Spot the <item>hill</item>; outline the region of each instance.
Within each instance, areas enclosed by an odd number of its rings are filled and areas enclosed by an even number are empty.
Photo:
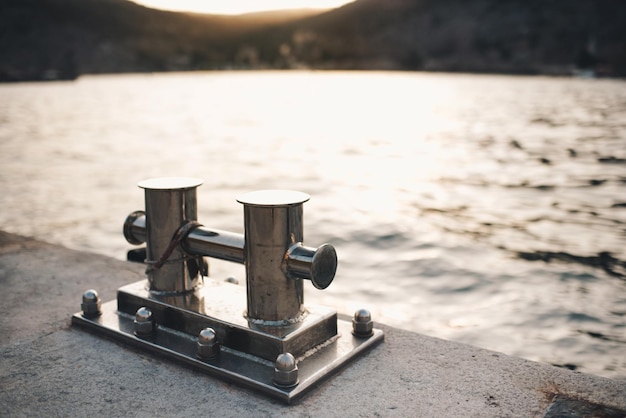
[[[602,73],[618,76],[626,76],[626,2],[615,0],[360,0],[336,10],[296,22],[291,22],[272,30],[277,39],[293,39],[290,44],[291,60],[310,66],[328,68],[377,68],[388,69],[539,74],[568,74],[574,69],[592,69]]]
[[[239,64],[240,45],[246,34],[270,26],[319,13],[309,10],[260,13],[238,16],[228,16],[176,13],[150,9],[125,0],[3,0],[0,4],[0,80],[11,81],[48,78],[72,78],[80,74],[185,70],[222,68]]]
[[[223,69],[228,68],[271,68],[380,69],[548,74],[567,74],[576,69],[586,69],[613,76],[626,76],[626,32],[621,25],[626,19],[626,3],[618,0],[358,0],[340,8],[324,12],[309,10],[236,16],[205,15],[168,12],[150,9],[125,0],[4,0],[0,5],[0,80],[13,81],[32,79],[74,78],[80,74],[99,73]]]

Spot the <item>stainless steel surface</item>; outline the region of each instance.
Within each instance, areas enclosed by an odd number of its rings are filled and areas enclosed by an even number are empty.
[[[200,331],[206,328],[214,329],[221,346],[245,352],[263,359],[273,362],[280,353],[289,352],[299,357],[308,350],[337,336],[337,313],[332,309],[317,305],[308,306],[304,318],[299,322],[277,325],[259,324],[247,321],[243,314],[246,307],[246,288],[210,278],[205,279],[203,286],[191,292],[173,295],[169,294],[165,295],[148,291],[146,280],[124,286],[118,289],[118,309],[121,313],[134,316],[139,307],[145,307],[151,310],[154,319],[159,327],[163,326],[198,337]]]
[[[317,289],[324,289],[328,287],[334,279],[337,267],[337,256],[334,247],[328,244],[324,244],[317,249],[303,246],[301,242],[297,242],[288,248],[286,261],[284,268],[285,275],[290,278],[297,279],[301,278],[310,280]]]
[[[81,307],[83,314],[88,317],[93,317],[101,315],[101,301],[98,294],[96,290],[90,289],[83,293]]]
[[[278,356],[275,362],[274,373],[274,379],[273,381],[276,386],[284,388],[289,388],[299,384],[298,375],[298,370],[297,361],[291,353],[283,353]]]
[[[137,210],[133,212],[127,216],[123,226],[123,234],[126,240],[131,244],[136,245],[140,245],[146,241],[146,223],[145,212]]]
[[[336,274],[337,256],[334,248],[326,243],[317,249],[303,246],[303,203],[310,198],[306,193],[281,190],[256,191],[237,198],[244,206],[244,235],[202,227],[197,222],[196,188],[202,183],[197,179],[161,178],[140,182],[139,186],[145,189],[146,211],[131,212],[124,224],[124,235],[131,244],[146,243],[147,280],[118,288],[116,309],[110,301],[104,314],[74,315],[74,323],[179,359],[217,375],[261,390],[289,402],[362,351],[383,340],[382,331],[372,332],[372,321],[351,326],[347,321],[338,321],[336,311],[321,307],[304,307],[302,279],[309,279],[318,290],[328,287]],[[242,263],[246,270],[246,288],[207,277],[203,284],[198,284],[198,266],[193,257],[207,256]],[[84,293],[83,312],[92,312],[97,295]],[[341,323],[342,333],[337,332]]]
[[[199,179],[185,178],[157,178],[141,181],[138,186],[145,189],[146,234],[145,239],[147,246],[147,263],[155,263],[165,252],[178,229],[187,222],[197,220],[197,209],[196,188],[203,183]],[[165,292],[183,292],[191,290],[197,286],[198,280],[198,267],[194,259],[190,263],[182,248],[178,245],[161,267],[147,270],[151,290]]]
[[[193,289],[197,284],[197,264],[186,260],[186,255],[212,257],[245,264],[246,269],[247,301],[246,316],[257,323],[276,324],[300,321],[306,314],[303,305],[303,285],[301,279],[309,279],[317,289],[325,289],[333,280],[337,267],[337,254],[331,245],[325,244],[316,249],[303,246],[302,204],[309,199],[309,195],[301,192],[284,190],[265,190],[248,193],[236,199],[244,205],[244,235],[199,226],[187,233],[169,258],[169,262],[158,269],[147,269],[151,291],[182,292]],[[195,179],[162,178],[143,181],[139,185],[146,190],[146,214],[136,211],[130,214],[125,221],[123,230],[127,241],[134,244],[147,243],[147,263],[154,263],[169,247],[174,235],[185,222],[197,220],[196,188],[201,182]]]
[[[246,243],[244,251],[247,285],[247,317],[256,321],[297,321],[304,315],[303,302],[303,285],[301,279],[290,280],[286,278],[283,269],[283,262],[289,248],[295,244],[303,241],[302,203],[309,199],[309,195],[298,192],[277,190],[254,191],[237,198],[244,206],[244,231]]]
[[[244,263],[244,235],[216,229],[211,229],[203,227],[198,227],[192,231],[182,243],[183,249],[189,254],[197,256],[206,256],[242,264]]]
[[[80,313],[73,315],[72,322],[95,332],[182,362],[219,378],[231,381],[240,385],[249,387],[288,403],[300,397],[317,386],[321,382],[331,376],[356,357],[383,341],[383,331],[375,329],[372,337],[365,339],[354,337],[351,333],[352,326],[349,321],[338,320],[338,338],[331,340],[315,349],[308,350],[306,354],[298,358],[298,372],[299,384],[291,388],[282,388],[274,385],[275,362],[260,359],[238,350],[223,348],[219,355],[209,360],[198,359],[196,355],[197,349],[197,334],[188,334],[160,325],[151,338],[140,338],[134,335],[134,316],[118,311],[115,300],[102,305],[103,314],[96,318],[86,318]]]
[[[259,190],[246,193],[237,197],[237,201],[248,206],[273,207],[298,206],[308,201],[311,197],[307,193],[290,190],[273,189],[269,190]]]
[[[197,226],[181,238],[180,245],[184,253],[195,256],[207,256],[246,264],[246,295],[236,302],[229,296],[231,291],[215,288],[212,280],[207,280],[204,288],[196,288],[186,292],[159,291],[164,287],[154,285],[156,276],[149,274],[150,292],[132,285],[121,288],[118,293],[119,310],[130,314],[140,306],[146,306],[154,311],[158,323],[187,332],[198,333],[202,327],[213,327],[223,345],[237,349],[241,335],[252,341],[246,351],[269,360],[282,353],[289,352],[297,355],[336,336],[336,312],[332,310],[308,309],[304,307],[302,278],[310,279],[316,288],[325,289],[333,280],[337,265],[337,256],[333,247],[326,243],[317,249],[303,246],[302,203],[310,199],[308,194],[280,189],[251,192],[239,197],[238,201],[244,204],[244,217],[245,235]],[[156,226],[164,224],[172,233],[158,235],[160,251],[164,251],[185,222],[195,221],[195,188],[201,181],[194,179],[165,178],[142,181],[139,186],[146,189],[146,214],[140,211],[131,213],[124,224],[124,234],[130,243],[147,242],[147,248],[156,247],[150,241],[155,234],[160,232]],[[168,280],[179,284],[181,271],[177,268]],[[231,323],[240,327],[237,337],[232,337]],[[158,222],[151,219],[154,212],[162,219]],[[171,315],[170,308],[180,311],[175,315]],[[267,336],[280,337],[281,341],[275,341]],[[172,211],[172,217],[166,217],[166,211]],[[186,213],[188,207],[194,208],[191,213]],[[180,258],[175,264],[185,263]],[[154,260],[154,255],[148,255],[148,259]],[[194,314],[204,315],[198,319]],[[240,305],[244,299],[247,305]]]

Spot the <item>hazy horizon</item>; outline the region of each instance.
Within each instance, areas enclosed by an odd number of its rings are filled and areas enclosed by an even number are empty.
[[[252,0],[237,0],[214,2],[209,2],[201,0],[131,0],[136,3],[151,8],[172,11],[227,15],[236,15],[267,11],[303,9],[333,9],[352,2],[356,0],[271,0],[260,2]]]

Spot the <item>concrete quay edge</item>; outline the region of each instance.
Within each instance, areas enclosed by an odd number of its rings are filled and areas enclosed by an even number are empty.
[[[378,324],[385,331],[385,341],[366,355],[350,364],[301,399],[289,405],[224,382],[180,364],[99,337],[70,325],[70,315],[80,310],[81,295],[88,288],[97,288],[103,301],[113,300],[117,287],[143,279],[143,269],[140,265],[79,251],[0,231],[0,414],[4,416],[195,416],[199,415],[320,417],[339,416],[371,417],[376,416],[450,416],[501,417],[584,416],[593,413],[597,416],[626,416],[626,382],[581,373]],[[556,412],[555,405],[561,401],[570,402]]]

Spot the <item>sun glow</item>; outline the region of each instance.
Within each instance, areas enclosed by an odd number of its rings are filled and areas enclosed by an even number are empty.
[[[269,0],[265,1],[251,0],[225,0],[221,1],[193,0],[135,0],[136,3],[152,8],[167,10],[214,14],[220,14],[235,15],[256,12],[286,9],[327,9],[339,7],[355,0]]]

